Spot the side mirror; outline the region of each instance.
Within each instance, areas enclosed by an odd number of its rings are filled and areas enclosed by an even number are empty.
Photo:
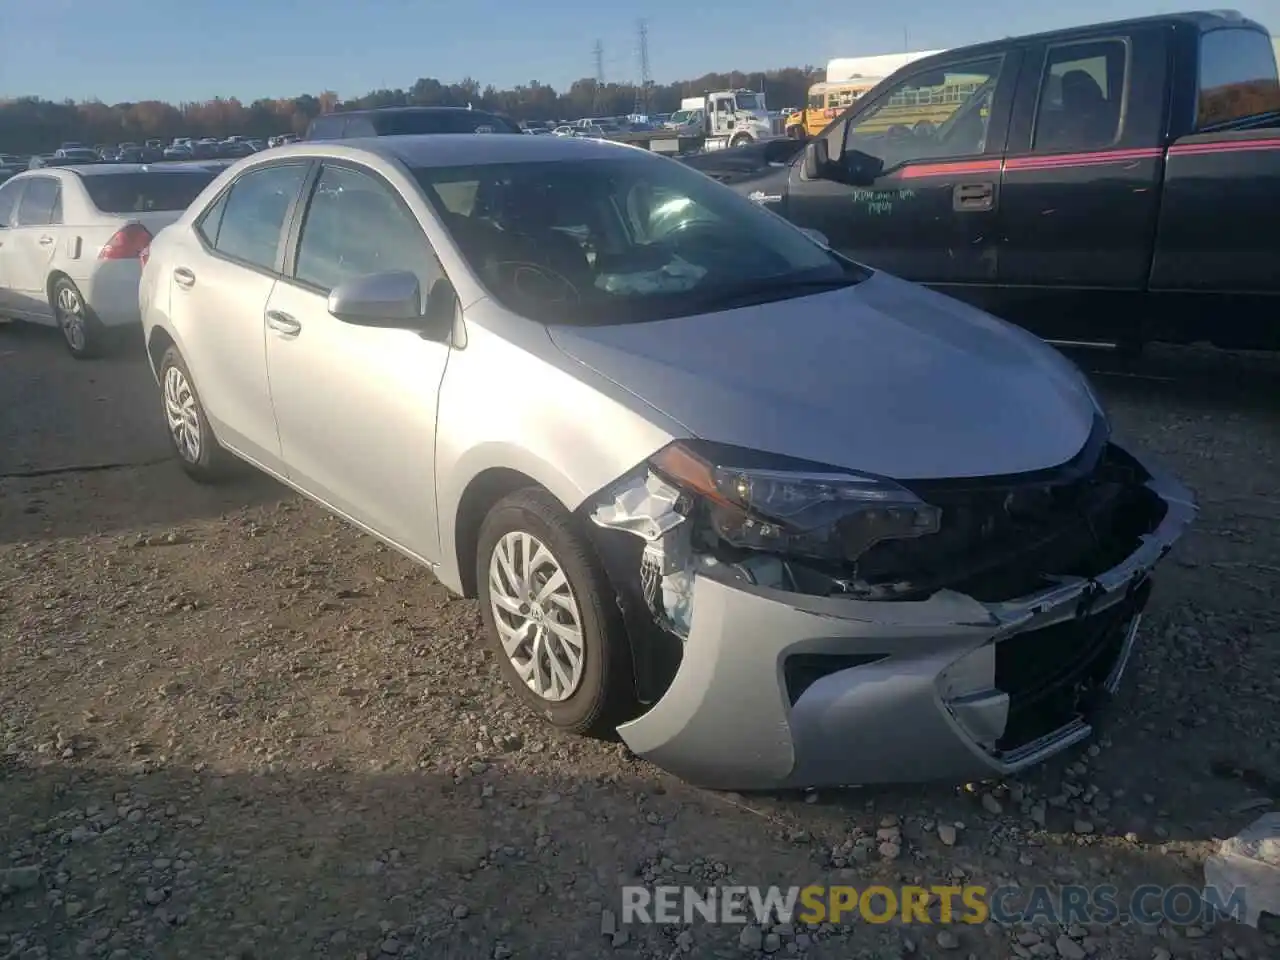
[[[830,164],[827,140],[823,136],[805,143],[803,159],[803,175],[806,180],[819,180],[824,178],[827,174]]]
[[[338,319],[355,325],[388,328],[419,328],[423,321],[420,284],[416,275],[404,270],[360,276],[341,284],[331,290],[327,304],[328,312]]]
[[[824,247],[830,248],[830,243],[826,235],[816,229],[800,227],[800,231],[816,243]]]
[[[842,179],[851,186],[868,186],[873,185],[884,169],[884,161],[877,157],[857,150],[847,150],[842,159],[843,175]]]

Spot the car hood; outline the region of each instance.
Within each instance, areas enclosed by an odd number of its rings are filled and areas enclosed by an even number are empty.
[[[695,437],[905,480],[1018,474],[1061,465],[1085,446],[1099,410],[1086,380],[1069,360],[1033,335],[954,300],[880,273],[861,284],[817,295],[693,317],[599,327],[553,327],[550,336],[560,350],[684,425]]]

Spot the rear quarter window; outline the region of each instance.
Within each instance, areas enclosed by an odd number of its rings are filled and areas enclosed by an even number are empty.
[[[317,117],[312,123],[308,135],[308,139],[337,139],[342,138],[347,118],[340,115]]]
[[[86,191],[96,208],[103,213],[119,214],[185,210],[214,178],[216,172],[201,171],[131,173],[116,175],[88,176],[82,178]]]
[[[1249,117],[1280,111],[1280,80],[1277,73],[1276,55],[1270,37],[1256,29],[1226,28],[1205,33],[1200,40],[1200,69],[1197,111],[1197,127],[1203,128]]]

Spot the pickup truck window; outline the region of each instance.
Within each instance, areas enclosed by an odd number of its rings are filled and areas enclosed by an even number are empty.
[[[1225,28],[1205,33],[1201,38],[1199,92],[1197,115],[1197,127],[1211,126],[1247,117],[1280,111],[1280,91],[1275,54],[1269,37],[1254,29]]]
[[[848,124],[844,148],[846,152],[854,150],[880,158],[886,170],[910,161],[978,155],[985,151],[991,101],[1000,75],[1002,59],[998,57],[940,67],[905,78],[880,96],[875,104]]]
[[[1033,139],[1033,151],[1038,152],[1055,152],[1106,148],[1118,141],[1121,134],[1127,85],[1128,43],[1125,39],[1117,38],[1051,47],[1047,51],[1041,81]]]

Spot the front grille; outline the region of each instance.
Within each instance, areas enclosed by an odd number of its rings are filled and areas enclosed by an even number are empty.
[[[996,643],[995,687],[1010,696],[1009,713],[1005,731],[995,746],[1000,753],[1013,751],[1056,731],[1079,717],[1087,720],[1101,698],[1105,682],[1117,663],[1133,618],[1144,608],[1151,589],[1149,580],[1122,601],[1101,612],[1007,638]]]

